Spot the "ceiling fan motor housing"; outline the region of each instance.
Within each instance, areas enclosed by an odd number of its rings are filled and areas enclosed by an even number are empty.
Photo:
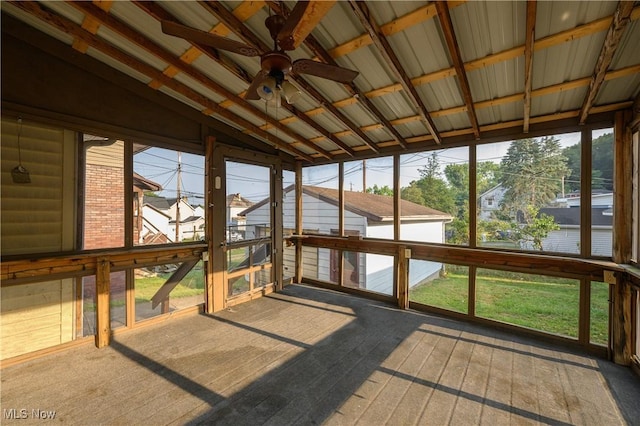
[[[274,51],[276,52],[269,52],[262,56],[261,61],[261,66],[263,70],[276,79],[279,85],[284,80],[284,76],[290,72],[292,68],[292,62],[290,57],[283,52]]]

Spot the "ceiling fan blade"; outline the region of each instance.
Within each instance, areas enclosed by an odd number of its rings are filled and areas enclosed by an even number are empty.
[[[268,74],[265,70],[260,70],[256,75],[250,85],[245,95],[245,99],[250,100],[259,100],[260,98],[257,92],[258,88],[267,75]]]
[[[294,61],[292,67],[292,71],[298,74],[306,74],[344,83],[350,83],[358,76],[359,72],[345,68],[323,63],[308,59],[299,59]]]
[[[186,40],[239,54],[250,57],[259,56],[260,52],[256,49],[243,43],[239,42],[210,33],[182,25],[171,21],[163,20],[161,23],[162,31],[166,34],[182,38]]]
[[[305,13],[309,4],[309,1],[298,1],[291,12],[289,14],[285,22],[279,32],[277,38],[279,46],[284,50],[294,50],[296,47],[295,41],[293,37],[293,33],[299,23],[304,16]]]

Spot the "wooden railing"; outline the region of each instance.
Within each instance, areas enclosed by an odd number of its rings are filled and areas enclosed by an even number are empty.
[[[108,345],[111,333],[110,322],[110,273],[114,272],[137,268],[141,268],[172,263],[179,263],[202,259],[202,253],[207,250],[207,243],[195,243],[167,246],[142,246],[129,249],[107,249],[70,253],[22,256],[2,257],[0,267],[0,285],[4,287],[13,286],[41,281],[80,277],[92,275],[96,275],[96,347],[102,347]]]
[[[393,300],[401,309],[420,305],[408,301],[409,288],[408,267],[409,259],[432,261],[478,268],[486,268],[514,272],[546,275],[580,280],[585,288],[590,281],[599,281],[614,284],[611,303],[613,307],[611,318],[611,352],[609,356],[618,363],[628,365],[631,361],[631,346],[636,330],[630,314],[633,308],[633,302],[630,297],[633,281],[623,266],[610,261],[557,255],[478,248],[459,247],[448,245],[374,239],[341,237],[318,235],[295,235],[288,238],[289,242],[300,247],[305,246],[352,252],[367,253],[394,256],[397,267],[393,297],[371,294],[367,296],[377,299]],[[608,355],[606,350],[600,350],[590,345],[588,340],[589,320],[588,308],[585,315],[581,316],[579,326],[581,339],[577,344],[602,356]],[[297,256],[298,280],[362,295],[368,295],[366,291],[352,289],[311,279],[303,279],[304,271],[300,270],[302,261],[300,248]],[[477,318],[473,315],[453,315],[455,316],[495,325],[495,321]],[[555,341],[569,341],[546,333],[527,330],[531,334],[547,337]],[[523,330],[520,327],[500,324],[511,330]],[[581,291],[581,304],[588,303]],[[447,313],[443,309],[428,309],[440,313]]]

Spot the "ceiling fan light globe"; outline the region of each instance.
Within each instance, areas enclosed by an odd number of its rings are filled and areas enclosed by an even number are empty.
[[[267,77],[257,89],[258,96],[263,100],[268,101],[274,98],[276,87],[276,82],[275,78],[271,77]]]
[[[287,81],[282,83],[282,92],[288,104],[293,104],[301,98],[301,93],[294,85]]]

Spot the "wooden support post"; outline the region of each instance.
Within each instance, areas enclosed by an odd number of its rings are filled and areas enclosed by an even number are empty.
[[[630,261],[632,253],[632,142],[631,133],[627,125],[631,117],[630,111],[620,111],[615,114],[614,171],[614,205],[613,228],[613,261],[617,263],[626,263]],[[632,346],[632,299],[631,284],[627,281],[626,274],[616,274],[616,284],[613,293],[612,340],[613,361],[619,364],[626,365],[631,364]]]
[[[276,291],[281,291],[284,287],[283,281],[284,269],[284,264],[283,221],[283,174],[282,165],[279,161],[274,166],[272,190],[273,198],[275,202],[273,209],[272,224],[272,236],[273,240],[272,261],[273,268],[272,273],[274,277],[276,286]]]
[[[398,307],[401,309],[407,309],[409,306],[409,260],[411,256],[410,251],[406,246],[398,246],[397,258],[396,291],[398,303]]]
[[[210,170],[211,192],[209,201],[210,223],[211,231],[209,245],[209,261],[211,265],[211,301],[209,313],[220,311],[226,307],[227,290],[226,267],[226,198],[226,165],[223,147],[215,143],[215,139],[211,138],[209,143],[212,145],[210,155],[211,166]]]
[[[96,261],[96,328],[95,345],[99,348],[109,345],[110,333],[111,332],[110,325],[110,260],[106,257],[98,257]]]
[[[394,215],[394,241],[399,241],[401,237],[401,199],[400,166],[400,154],[395,154],[393,158],[393,193]]]
[[[339,236],[345,236],[344,217],[344,162],[339,162],[339,177],[338,184],[339,182],[338,207],[338,211],[339,221],[338,232]],[[338,258],[338,280],[337,284],[343,287],[344,283],[344,251],[340,250]],[[358,287],[360,283],[359,273],[358,274]],[[356,256],[360,256],[357,253]]]
[[[616,274],[616,284],[613,290],[613,304],[612,329],[612,339],[613,361],[618,364],[625,365],[631,365],[633,335],[632,334],[632,321],[633,317],[632,312],[632,297],[631,284],[627,282],[625,274]]]
[[[301,161],[297,161],[295,165],[295,234],[301,236],[303,232],[302,205],[303,194],[302,177],[302,165]],[[302,243],[299,239],[296,241],[295,254],[295,283],[302,283],[303,271],[303,247]]]
[[[213,232],[213,215],[214,213],[212,197],[214,187],[213,158],[215,138],[211,136],[206,138],[205,157],[205,206],[206,211],[205,220],[205,240],[208,244],[207,251],[203,257],[205,261],[206,272],[205,279],[205,311],[208,313],[214,313],[213,290],[213,242],[212,238]]]
[[[614,148],[614,198],[613,235],[613,261],[617,263],[627,263],[631,260],[632,248],[632,202],[633,196],[632,192],[633,166],[632,134],[627,125],[631,117],[630,111],[621,111],[616,113],[614,133],[615,137]]]

